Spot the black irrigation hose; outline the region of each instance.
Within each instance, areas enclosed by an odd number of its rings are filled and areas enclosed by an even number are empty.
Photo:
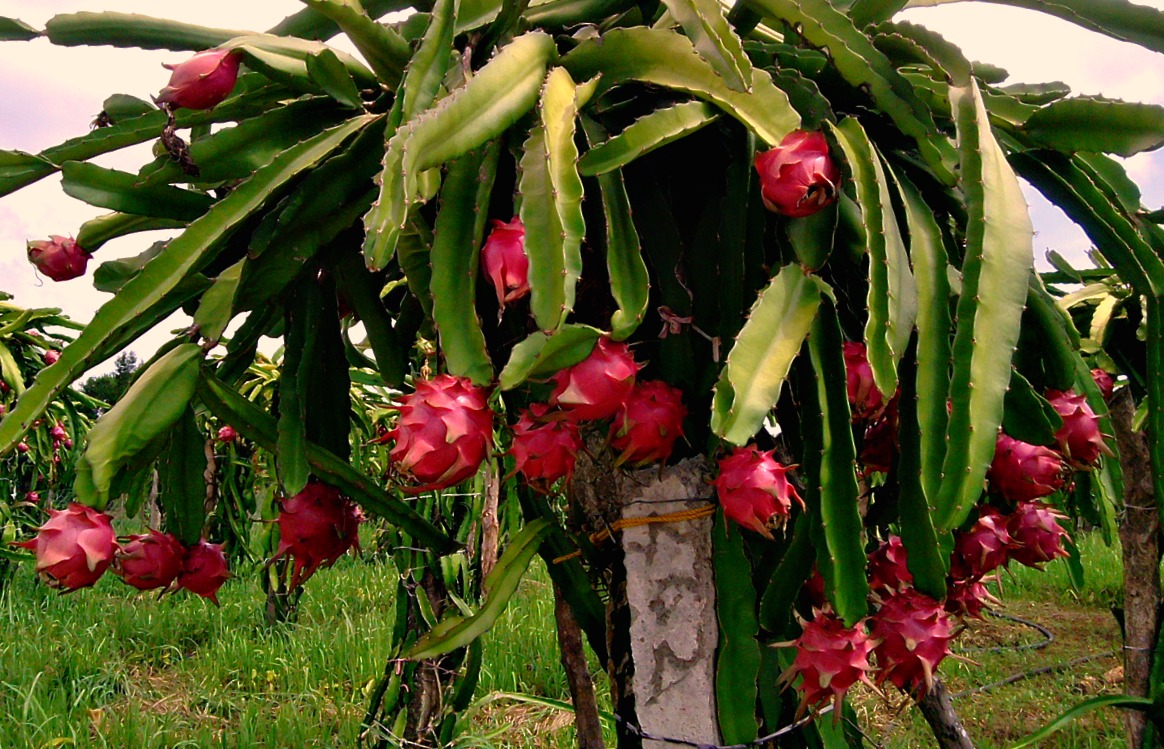
[[[1111,650],[1074,659],[1070,661],[1029,670],[1025,672],[1013,674],[1003,679],[984,685],[952,694],[950,699],[956,699],[988,691],[1032,677],[1067,669],[1092,660],[1116,655],[1119,651]]]
[[[1040,641],[1018,645],[1008,645],[993,647],[981,647],[958,649],[957,653],[984,653],[1009,651],[1038,650],[1044,649],[1054,641],[1054,635],[1050,630],[1039,623],[1004,613],[988,610],[986,613],[993,617],[1014,622],[1036,630],[1045,638]]]

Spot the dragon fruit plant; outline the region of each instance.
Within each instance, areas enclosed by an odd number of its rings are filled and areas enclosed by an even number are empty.
[[[189,550],[173,585],[211,597],[229,572],[204,530],[225,512],[205,512],[207,452],[255,458],[254,512],[266,521],[264,582],[281,574],[300,583],[348,547],[356,504],[380,525],[378,548],[396,562],[400,621],[384,675],[362,733],[368,746],[453,744],[480,665],[477,637],[489,629],[537,552],[612,681],[620,746],[639,746],[641,732],[696,743],[748,744],[795,721],[795,709],[775,711],[778,667],[802,690],[804,710],[843,703],[847,688],[866,677],[914,695],[938,688],[955,616],[982,614],[989,577],[1008,561],[1042,564],[1067,542],[1052,509],[1072,482],[1102,517],[1114,517],[1122,483],[1102,395],[1052,294],[1033,272],[1033,232],[1019,178],[1039,189],[1081,225],[1145,307],[1148,430],[1164,434],[1164,240],[1115,159],[1164,145],[1160,107],[1075,95],[1061,85],[1012,81],[901,14],[905,1],[751,0],[736,5],[668,0],[658,7],[587,1],[424,3],[402,21],[385,17],[408,2],[309,0],[302,11],[255,34],[120,14],[60,14],[41,30],[9,18],[5,39],[171,49],[182,62],[147,92],[110,98],[93,131],[39,153],[0,152],[0,196],[58,174],[65,190],[115,213],[60,230],[102,263],[90,276],[113,295],[53,365],[1,394],[0,454],[51,436],[50,404],[84,371],[185,307],[196,323],[174,339],[75,448],[76,500],[97,513],[134,495],[157,465],[164,527]],[[668,610],[666,637],[709,646],[690,661],[717,681],[697,736],[671,736],[688,721],[643,708],[642,686],[664,678],[655,659],[633,653],[642,609]],[[1164,12],[1114,2],[1073,4],[1069,22],[1156,48]],[[647,575],[644,560],[688,559],[720,609],[705,621],[673,606],[681,581]],[[160,140],[129,172],[94,163],[107,153]],[[145,255],[126,258],[125,237],[146,227],[171,233]],[[628,600],[643,578],[663,589],[644,609]],[[278,366],[254,353],[263,335],[282,340]],[[1153,446],[1154,478],[1164,495],[1164,439]],[[215,440],[200,417],[237,430],[236,442]],[[813,569],[820,574],[818,615],[804,606]],[[882,554],[870,540],[900,536]],[[773,657],[768,644],[800,642]]]

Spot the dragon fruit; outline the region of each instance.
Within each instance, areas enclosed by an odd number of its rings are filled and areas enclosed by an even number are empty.
[[[866,474],[873,472],[889,473],[898,449],[897,439],[898,423],[897,399],[896,395],[884,408],[879,416],[870,422],[863,435],[861,451],[859,458]]]
[[[305,583],[319,567],[329,567],[353,546],[358,547],[358,530],[360,522],[355,506],[336,489],[321,482],[311,481],[301,492],[282,502],[278,518],[280,541],[274,556],[275,560],[287,554],[295,561],[291,584],[293,588]]]
[[[1071,390],[1065,391],[1048,390],[1046,394],[1047,399],[1062,418],[1063,423],[1055,436],[1064,455],[1070,464],[1077,469],[1085,470],[1095,465],[1098,461],[1101,454],[1109,456],[1113,454],[1106,444],[1100,430],[1098,418],[1086,401],[1085,395],[1077,395]]]
[[[1064,482],[1064,466],[1059,454],[1049,448],[1020,441],[1001,432],[997,438],[995,454],[987,474],[991,488],[1011,502],[1027,501],[1049,495],[1062,487]]]
[[[1026,566],[1038,568],[1044,563],[1068,555],[1063,542],[1070,537],[1068,533],[1058,521],[1067,517],[1042,502],[1021,502],[1006,519],[1007,528],[1016,546],[1010,553],[1011,558]]]
[[[194,545],[187,548],[182,561],[182,568],[177,578],[177,587],[208,599],[217,606],[219,605],[216,593],[230,576],[222,544],[211,544],[203,539]]]
[[[634,387],[636,374],[640,367],[634,360],[626,342],[616,342],[604,337],[599,339],[589,356],[581,362],[560,371],[552,379],[555,386],[549,400],[550,404],[569,411],[573,419],[582,421],[607,419],[614,416],[623,405]]]
[[[109,516],[79,503],[70,503],[65,511],[49,510],[50,519],[42,525],[35,539],[13,545],[34,551],[36,558],[36,571],[43,581],[52,588],[68,591],[93,585],[109,567],[113,560],[116,547],[116,540]]]
[[[778,683],[786,687],[800,677],[796,687],[802,696],[798,715],[831,701],[837,709],[848,690],[858,681],[869,682],[868,674],[871,670],[869,659],[874,643],[864,631],[863,622],[848,629],[841,620],[831,613],[818,612],[812,621],[804,624],[800,638],[789,644],[796,647],[796,655],[792,664],[780,677]]]
[[[688,412],[683,404],[681,391],[661,381],[652,380],[639,382],[635,385],[622,408],[615,415],[610,432],[611,446],[620,452],[616,463],[637,465],[657,461],[664,461],[670,456],[674,443],[683,433],[683,421]]]
[[[870,590],[879,595],[886,595],[912,586],[913,578],[907,567],[906,550],[899,536],[891,535],[888,539],[880,544],[869,556],[868,570]]]
[[[139,590],[149,590],[168,587],[177,577],[181,570],[185,549],[173,535],[150,529],[147,534],[131,535],[129,541],[118,548],[115,554],[112,571],[127,584]]]
[[[955,577],[962,579],[980,577],[1006,564],[1015,545],[1007,528],[1007,520],[998,510],[990,506],[983,506],[980,511],[979,517],[970,528],[956,534],[951,569]]]
[[[762,200],[769,210],[795,219],[812,215],[835,201],[841,178],[841,173],[831,159],[827,140],[822,133],[796,130],[789,134],[774,148],[755,156],[755,167],[759,175]]]
[[[59,360],[60,355],[59,351],[52,349],[46,349],[44,352],[44,360],[47,366],[54,364]]]
[[[987,578],[949,579],[947,586],[947,596],[945,606],[946,611],[952,615],[961,617],[982,619],[983,610],[1000,605],[1001,601],[992,595],[984,583],[989,579],[996,579],[997,575]]]
[[[786,474],[793,467],[783,465],[773,458],[772,451],[764,452],[753,446],[737,448],[728,456],[719,461],[719,474],[713,483],[726,516],[742,526],[772,539],[770,529],[782,527],[790,515],[793,499],[804,506],[795,488],[789,481]]]
[[[222,443],[233,443],[237,438],[237,432],[231,425],[224,425],[217,431],[217,440]]]
[[[809,603],[814,610],[831,611],[831,604],[828,602],[825,590],[825,582],[818,568],[814,567],[812,573],[802,586],[801,594]]]
[[[573,474],[577,455],[583,444],[578,425],[569,419],[546,418],[551,408],[545,404],[532,404],[530,408],[523,411],[513,429],[513,440],[510,452],[515,461],[515,471],[522,474],[528,482],[546,492],[555,481],[565,478],[568,482]]]
[[[417,381],[414,393],[406,397],[399,407],[399,417],[395,427],[377,442],[396,441],[389,455],[397,470],[417,482],[418,486],[405,490],[413,493],[450,487],[474,475],[492,446],[493,415],[487,404],[485,391],[466,378],[445,374],[429,380]]]
[[[867,350],[865,344],[858,342],[844,342],[843,350],[846,367],[848,398],[852,411],[853,421],[872,419],[883,408],[883,396],[874,383],[873,374],[867,358]]]
[[[74,239],[52,234],[48,240],[27,241],[27,258],[42,273],[57,282],[66,281],[79,277],[85,273],[90,254],[78,244]]]
[[[242,55],[236,51],[227,49],[211,49],[199,52],[189,59],[177,65],[163,64],[165,68],[172,71],[168,85],[163,88],[155,100],[160,104],[199,110],[211,109],[229,96],[236,83]]]
[[[894,594],[884,600],[871,619],[870,636],[876,643],[873,652],[877,662],[877,683],[888,681],[899,688],[917,695],[924,695],[932,685],[934,671],[948,654],[952,630],[950,619],[942,604],[911,588]]]
[[[529,294],[531,290],[528,279],[529,259],[524,246],[525,229],[520,219],[515,217],[508,223],[493,219],[494,227],[481,251],[480,261],[486,276],[495,289],[499,307],[503,309],[506,304],[517,300]]]
[[[1093,368],[1090,373],[1105,402],[1110,399],[1114,391],[1115,384],[1111,374],[1100,368]]]

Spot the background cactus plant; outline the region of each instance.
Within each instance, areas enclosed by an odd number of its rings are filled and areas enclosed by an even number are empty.
[[[895,18],[904,0],[742,0],[738,3],[440,0],[392,23],[378,20],[409,5],[378,0],[304,0],[308,8],[261,33],[225,31],[118,13],[61,14],[40,30],[3,18],[4,38],[204,51],[243,69],[195,110],[111,98],[96,130],[38,154],[0,151],[0,195],[59,172],[66,193],[115,212],[76,229],[77,242],[102,258],[118,238],[145,228],[173,227],[173,236],[138,257],[102,262],[93,281],[116,294],[23,392],[0,424],[0,453],[15,449],[75,379],[183,306],[196,322],[149,362],[123,401],[98,420],[78,461],[77,498],[98,510],[118,500],[140,508],[141,477],[156,463],[167,533],[203,551],[205,565],[184,569],[177,583],[210,598],[223,579],[224,552],[202,539],[207,520],[206,412],[272,456],[278,496],[295,496],[317,479],[391,524],[400,603],[395,652],[371,702],[366,736],[371,743],[449,744],[476,682],[481,636],[497,618],[535,552],[547,557],[556,587],[616,684],[619,745],[636,747],[653,727],[637,719],[634,684],[648,683],[649,662],[631,663],[620,531],[628,520],[629,483],[617,484],[608,419],[619,412],[637,376],[682,392],[684,441],[661,451],[707,480],[713,460],[729,453],[779,455],[779,492],[786,523],[759,514],[750,529],[692,522],[676,543],[714,553],[720,632],[713,734],[726,743],[750,743],[795,721],[798,701],[780,697],[775,677],[798,656],[761,645],[803,639],[800,591],[816,567],[822,581],[829,628],[878,655],[862,624],[881,604],[870,598],[866,553],[897,535],[912,584],[888,598],[925,602],[890,620],[915,619],[936,638],[923,663],[901,665],[909,644],[880,644],[897,673],[884,678],[925,701],[950,631],[946,610],[980,612],[982,570],[959,557],[975,525],[1015,510],[986,485],[1000,435],[1054,450],[1065,419],[1044,393],[1073,391],[1096,417],[1087,457],[1071,455],[1080,480],[1046,496],[1047,507],[1098,519],[1109,534],[1123,488],[1105,406],[1072,327],[1033,268],[1032,228],[1018,178],[1027,178],[1085,228],[1144,305],[1147,328],[1145,399],[1156,493],[1164,487],[1163,234],[1112,154],[1127,155],[1164,145],[1164,108],[1068,96],[1061,86],[1009,85],[1002,71],[972,63],[938,34]],[[540,418],[581,420],[584,463],[556,494],[523,486],[503,448],[523,407]],[[1068,20],[1160,51],[1164,14],[1117,0],[1073,5]],[[524,230],[525,271],[528,298],[489,289],[480,254],[489,225],[515,216]],[[397,395],[382,438],[404,462],[368,460],[368,405],[350,400],[354,378]],[[92,164],[96,156],[158,138],[162,149],[135,174]],[[262,335],[283,338],[283,362],[258,398],[251,366]],[[786,164],[770,150],[793,142],[815,143],[810,163]],[[698,507],[638,523],[690,523],[713,511],[693,488]],[[856,343],[865,348],[855,399],[851,365]],[[844,657],[852,684],[868,670],[860,658]],[[324,41],[341,34],[361,55],[348,55]],[[842,690],[808,688],[814,704]],[[1059,4],[1024,3],[1062,16]],[[679,474],[658,469],[655,488]]]

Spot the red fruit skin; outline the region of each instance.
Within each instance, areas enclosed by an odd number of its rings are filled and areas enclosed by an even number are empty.
[[[63,425],[57,422],[50,430],[50,436],[54,441],[59,442],[68,438],[68,434]]]
[[[810,216],[835,201],[841,178],[840,172],[830,157],[827,141],[822,133],[797,130],[786,136],[777,147],[756,156],[755,167],[759,175],[763,202],[769,210],[793,218]]]
[[[633,389],[637,372],[641,367],[635,362],[627,344],[623,342],[614,342],[605,337],[599,339],[591,353],[586,359],[557,373],[552,379],[555,386],[549,400],[550,404],[569,411],[572,418],[579,421],[600,420],[613,417],[623,405]]]
[[[1047,447],[1035,445],[1017,440],[1001,432],[996,443],[996,451],[987,475],[990,487],[1011,502],[1027,501],[1052,494],[1064,485],[1064,464],[1059,454]]]
[[[852,628],[846,628],[843,622],[832,613],[818,612],[812,621],[805,623],[800,637],[792,643],[797,651],[794,661],[779,679],[779,683],[786,685],[801,677],[795,688],[802,694],[798,715],[831,701],[838,707],[849,689],[858,681],[868,681],[867,673],[871,670],[869,659],[874,643],[865,632],[863,622]]]
[[[31,449],[27,442],[22,441],[17,444],[16,447],[17,452],[21,454],[27,454]]]
[[[948,645],[952,635],[951,621],[942,604],[913,589],[907,589],[886,598],[871,619],[870,635],[877,643],[873,650],[878,666],[877,683],[888,681],[901,689],[916,695],[924,695],[932,685],[933,674],[940,663],[950,653]]]
[[[128,542],[118,547],[113,564],[113,572],[127,584],[139,590],[150,590],[169,587],[181,571],[185,550],[173,535],[150,529],[147,534],[132,535]]]
[[[280,542],[275,554],[275,560],[287,554],[294,560],[291,588],[304,584],[320,567],[329,567],[351,548],[358,547],[358,530],[361,519],[354,505],[336,489],[320,482],[312,481],[299,494],[283,501],[278,518]]]
[[[524,246],[524,226],[519,218],[515,217],[508,223],[493,219],[493,228],[481,252],[481,262],[485,275],[495,289],[499,307],[504,309],[506,305],[531,293],[528,279],[529,259]]]
[[[809,603],[814,610],[831,612],[831,605],[827,599],[824,580],[818,568],[814,567],[813,571],[802,587],[801,594]]]
[[[236,51],[222,49],[213,49],[200,52],[184,62],[176,65],[162,65],[172,71],[168,85],[164,87],[156,98],[157,103],[170,105],[175,108],[203,110],[212,108],[228,97],[236,84],[241,58]]]
[[[987,579],[997,579],[997,575],[989,578],[952,579],[948,581],[947,594],[945,609],[949,614],[965,618],[983,619],[982,612],[986,609],[992,608],[1002,603],[990,593],[985,584]]]
[[[615,415],[610,432],[611,446],[620,452],[615,464],[640,465],[651,462],[668,460],[675,442],[683,433],[683,422],[687,415],[682,392],[662,381],[652,380],[639,382],[635,385],[622,408]]]
[[[1085,396],[1075,394],[1073,390],[1064,391],[1048,390],[1046,394],[1047,399],[1063,419],[1063,424],[1055,435],[1060,447],[1069,463],[1077,469],[1086,470],[1097,463],[1101,454],[1112,455],[1111,450],[1107,447],[1100,430],[1098,418],[1086,401]]]
[[[537,488],[547,491],[552,484],[560,479],[571,480],[576,464],[576,457],[583,445],[578,425],[567,419],[545,419],[551,408],[546,404],[532,404],[530,408],[523,410],[517,423],[513,428],[513,441],[509,452],[515,459],[515,471]]]
[[[84,275],[90,254],[78,245],[74,239],[57,235],[51,235],[49,240],[27,241],[27,258],[40,272],[56,282],[67,281]]]
[[[898,401],[895,395],[883,408],[878,416],[870,422],[863,435],[859,459],[863,466],[863,473],[867,475],[872,472],[889,473],[898,451]]]
[[[1104,400],[1106,401],[1110,399],[1114,391],[1115,382],[1109,373],[1099,368],[1095,368],[1090,371],[1092,377]]]
[[[217,606],[220,605],[216,593],[230,576],[222,544],[211,544],[203,540],[187,548],[182,563],[182,568],[177,578],[177,587],[208,599]]]
[[[880,596],[888,595],[908,587],[912,587],[913,578],[908,569],[906,550],[899,536],[892,535],[869,555],[868,573],[870,590]]]
[[[237,438],[237,432],[231,425],[225,425],[217,431],[217,438],[220,443],[233,443]]]
[[[719,461],[719,473],[714,482],[720,502],[726,516],[742,526],[772,539],[770,528],[781,528],[790,514],[793,500],[804,505],[795,488],[788,480],[786,474],[792,467],[781,464],[772,457],[772,451],[764,452],[753,446],[737,448],[728,456]]]
[[[981,577],[1006,564],[1015,545],[1007,529],[1006,518],[996,509],[990,506],[983,506],[976,522],[967,530],[956,533],[954,550],[951,567],[953,575],[960,579]]]
[[[386,434],[384,440],[395,440],[390,456],[397,471],[415,481],[419,485],[405,490],[413,493],[446,488],[473,476],[492,447],[493,415],[487,404],[485,391],[464,378],[445,374],[432,379],[417,381],[414,393],[408,396],[399,407],[399,416],[395,428]]]
[[[38,504],[40,501],[40,494],[34,491],[28,491],[25,496],[25,501],[34,504]]]
[[[867,352],[865,344],[858,342],[844,342],[843,350],[846,367],[848,397],[852,412],[853,421],[872,419],[884,405],[883,396],[874,383],[873,374],[867,358]]]
[[[1015,547],[1011,552],[1011,558],[1026,566],[1040,568],[1043,564],[1056,558],[1068,556],[1068,552],[1064,547],[1064,540],[1071,537],[1058,521],[1067,517],[1042,502],[1024,502],[1018,504],[1014,512],[1006,518],[1007,528],[1014,541]]]
[[[93,585],[109,567],[113,560],[116,547],[116,540],[109,516],[78,503],[70,503],[65,511],[49,510],[50,519],[40,527],[38,535],[33,540],[13,545],[34,551],[36,558],[36,571],[43,581],[52,588],[68,591]]]
[[[47,365],[55,364],[59,359],[60,354],[57,350],[49,349],[44,351],[44,360]]]

